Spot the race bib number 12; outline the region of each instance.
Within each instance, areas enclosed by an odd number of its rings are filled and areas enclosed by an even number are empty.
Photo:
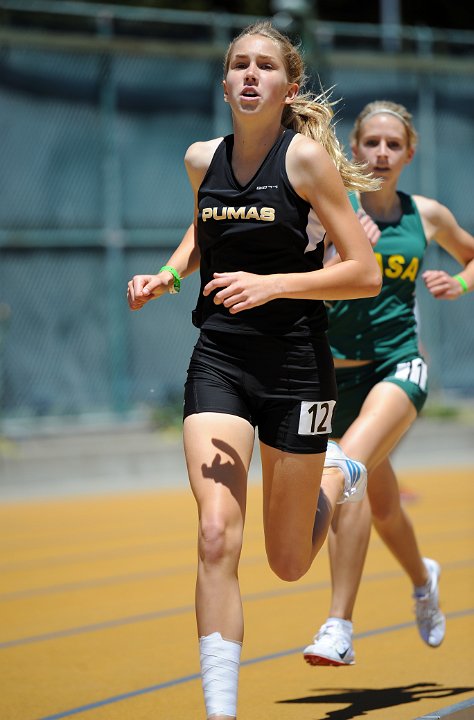
[[[301,403],[299,427],[298,432],[299,435],[309,435],[330,434],[332,430],[332,418],[336,401],[331,399],[330,401],[312,402],[304,401]]]

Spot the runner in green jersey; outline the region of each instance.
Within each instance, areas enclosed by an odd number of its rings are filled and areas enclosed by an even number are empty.
[[[376,297],[366,300],[342,300],[329,304],[329,336],[335,363],[339,397],[332,435],[340,439],[345,453],[365,464],[369,472],[367,498],[357,505],[341,507],[333,519],[329,542],[333,586],[329,617],[304,652],[305,661],[313,665],[353,665],[355,656],[352,643],[352,614],[366,556],[372,520],[381,537],[405,570],[413,584],[418,628],[422,639],[430,646],[437,647],[445,636],[445,619],[438,606],[438,585],[440,568],[437,562],[421,556],[412,525],[400,502],[400,493],[389,455],[415,419],[426,398],[427,386],[426,364],[419,351],[415,307],[415,285],[427,243],[435,240],[461,264],[461,272],[453,277],[443,271],[427,270],[420,274],[433,298],[454,300],[474,289],[474,237],[460,227],[450,211],[435,200],[416,195],[410,196],[397,190],[401,170],[413,159],[417,138],[410,113],[403,106],[387,101],[376,101],[366,106],[356,120],[351,139],[353,155],[384,183],[379,191],[352,196],[352,202],[372,242],[383,276],[382,292]],[[340,261],[336,254],[327,264]]]

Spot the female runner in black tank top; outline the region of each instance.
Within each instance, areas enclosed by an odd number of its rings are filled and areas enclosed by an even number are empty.
[[[196,608],[203,686],[207,717],[235,718],[240,650],[244,633],[238,573],[245,514],[247,475],[254,443],[254,430],[258,428],[262,466],[265,540],[269,564],[279,577],[293,581],[305,574],[324,541],[336,503],[360,498],[364,493],[365,467],[348,460],[336,445],[327,444],[336,397],[333,367],[325,332],[324,300],[372,296],[380,290],[380,274],[371,247],[349,202],[346,189],[370,190],[377,186],[343,156],[330,125],[332,110],[326,99],[297,94],[305,76],[301,57],[292,44],[268,23],[260,23],[243,31],[229,46],[224,69],[224,98],[232,110],[234,136],[193,144],[186,153],[186,166],[195,197],[195,224],[158,275],[136,275],[127,286],[130,309],[135,310],[169,290],[179,290],[180,279],[200,268],[201,289],[193,321],[202,329],[189,367],[185,398],[184,443],[189,477],[199,514]],[[322,238],[327,231],[344,261],[332,268],[322,269]],[[318,230],[318,217],[324,229]]]

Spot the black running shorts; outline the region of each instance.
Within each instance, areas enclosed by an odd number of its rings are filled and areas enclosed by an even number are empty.
[[[328,438],[332,431],[331,422],[337,396],[335,377],[332,358],[326,334],[311,338],[286,339],[278,336],[246,335],[216,331],[201,331],[190,361],[185,389],[184,416],[204,412],[225,413],[242,417],[258,430],[259,440],[270,446],[287,452],[306,454],[326,452]]]

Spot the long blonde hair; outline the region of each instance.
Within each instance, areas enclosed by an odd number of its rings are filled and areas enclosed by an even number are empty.
[[[362,123],[370,117],[382,113],[387,113],[396,117],[404,124],[406,132],[408,148],[416,148],[418,137],[413,121],[412,115],[403,105],[386,100],[377,100],[367,104],[362,110],[356,118],[350,137],[351,143],[356,144],[359,142]]]
[[[334,130],[332,121],[334,116],[333,106],[335,102],[330,102],[328,93],[323,91],[319,95],[303,90],[290,105],[285,106],[282,115],[282,125],[317,141],[324,147],[337,167],[345,186],[348,190],[365,192],[379,189],[381,182],[364,172],[364,165],[350,160],[346,156]],[[288,83],[298,83],[300,89],[304,87],[306,80],[305,67],[301,54],[289,38],[281,33],[268,21],[260,21],[245,28],[229,45],[224,60],[224,78],[229,70],[231,54],[235,43],[242,38],[251,35],[260,35],[270,39],[278,46],[285,67]]]

